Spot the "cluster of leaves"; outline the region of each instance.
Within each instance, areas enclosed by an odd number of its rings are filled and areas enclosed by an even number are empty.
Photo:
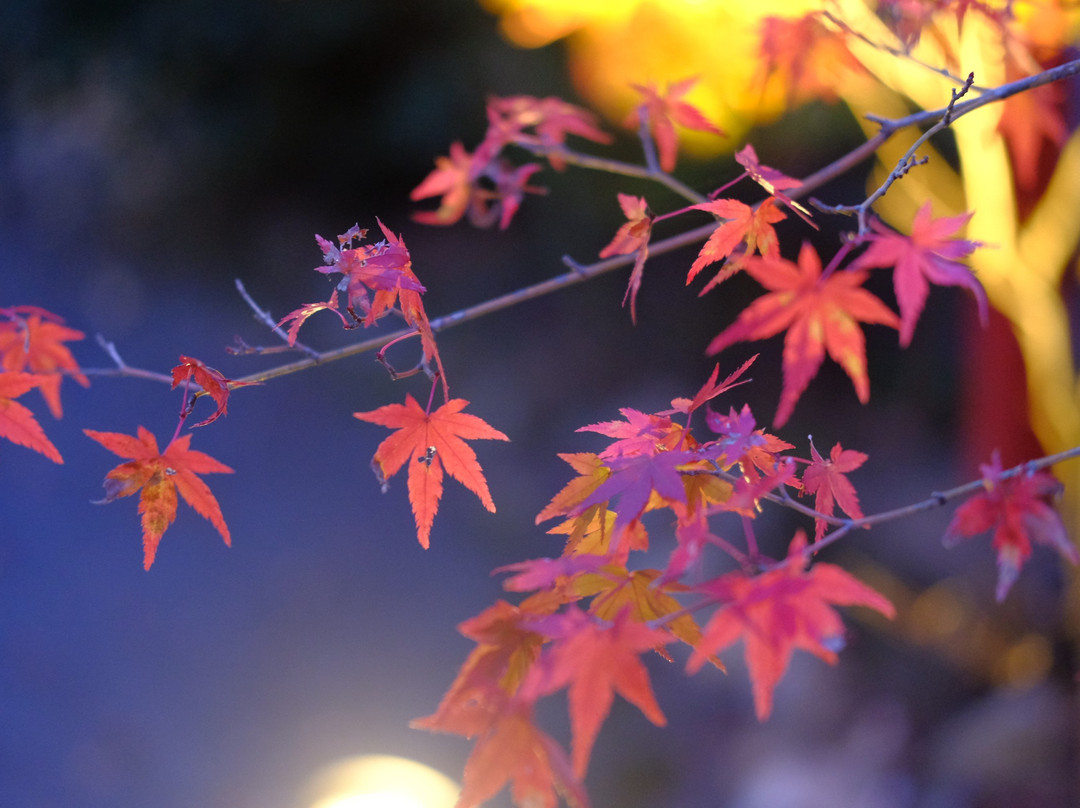
[[[812,561],[817,551],[857,526],[869,525],[848,474],[863,466],[868,456],[836,443],[826,458],[810,443],[809,459],[788,455],[793,446],[759,427],[748,406],[723,415],[704,406],[739,381],[749,362],[720,383],[718,369],[692,399],[673,399],[671,409],[651,414],[625,407],[622,420],[582,427],[613,440],[602,451],[560,455],[577,474],[536,518],[538,523],[557,517],[564,520],[548,532],[566,537],[562,555],[503,566],[506,591],[531,593],[517,605],[501,600],[460,626],[461,634],[477,643],[434,714],[413,722],[416,727],[476,738],[458,808],[480,805],[509,783],[516,804],[552,807],[561,796],[574,806],[588,803],[582,782],[597,735],[618,692],[658,726],[665,722],[641,656],[654,651],[668,660],[672,642],[690,646],[686,668],[693,674],[741,638],[758,718],[765,720],[794,648],[806,650],[834,664],[845,632],[834,606],[862,605],[891,618],[895,609],[883,596],[834,565]],[[935,218],[929,200],[919,208],[906,234],[871,218],[867,229],[848,238],[825,267],[815,247],[804,241],[794,261],[783,257],[775,226],[793,213],[814,228],[811,212],[797,202],[802,183],[761,162],[749,143],[734,155],[742,171],[735,179],[686,208],[657,215],[644,196],[617,194],[626,221],[598,257],[626,256],[634,261],[624,300],[633,318],[651,240],[659,222],[694,211],[709,213],[718,221],[687,273],[687,285],[712,264],[718,266],[702,295],[742,270],[766,290],[711,341],[705,351],[715,355],[736,343],[784,335],[782,394],[772,424],[784,425],[827,354],[845,370],[863,404],[870,398],[863,324],[897,328],[901,347],[909,347],[932,285],[964,287],[974,296],[982,322],[989,316],[986,292],[963,260],[982,245],[957,236],[973,214]],[[1073,564],[1080,559],[1052,505],[1059,486],[1046,471],[1003,470],[997,456],[983,471],[983,492],[961,507],[944,537],[946,544],[993,529],[999,568],[998,598],[1003,600],[1036,541],[1048,545]],[[676,125],[723,134],[683,97],[696,81],[691,77],[662,91],[636,86],[645,99],[627,123],[640,130],[648,171],[671,172],[677,160]],[[780,70],[781,41],[809,42],[856,66],[832,28],[826,33],[817,14],[794,20],[769,19],[762,64]],[[814,520],[814,545],[798,530],[780,559],[759,552],[753,522],[766,500],[801,512]],[[422,215],[424,220],[446,225],[462,218],[465,198],[481,193],[465,171],[451,191],[444,157],[438,168],[412,195],[417,200],[443,190],[442,216]],[[570,754],[532,721],[538,700],[566,688],[571,732]],[[673,544],[663,569],[635,567],[630,561],[656,544],[645,524],[653,511],[667,511]],[[496,140],[489,130],[488,142],[515,143],[532,152],[595,168],[596,160],[580,160],[561,141]],[[864,287],[872,270],[891,270],[898,313]],[[727,553],[736,569],[701,582],[707,547]],[[809,92],[810,59],[784,64],[794,94]],[[768,194],[756,204],[734,197],[729,189],[746,177]],[[713,437],[701,442],[691,434],[691,416],[701,408]],[[910,47],[931,17],[902,21],[903,41]],[[722,519],[742,530],[741,543],[717,526]],[[517,99],[520,108],[539,108],[542,102]],[[511,216],[522,200],[519,193],[508,207]],[[958,25],[969,3],[956,6]],[[797,497],[815,497],[812,509]],[[483,146],[472,159],[487,159]]]
[[[64,342],[84,339],[83,333],[65,326],[62,318],[39,307],[18,305],[0,309],[0,436],[42,454],[57,463],[63,463],[60,452],[51,442],[29,408],[14,400],[33,389],[39,389],[53,417],[60,418],[63,413],[60,397],[60,387],[65,371],[85,387],[90,383]]]
[[[895,609],[883,595],[816,554],[851,531],[885,519],[863,514],[850,474],[865,466],[867,455],[836,442],[826,456],[810,440],[806,458],[760,424],[748,406],[712,409],[714,400],[743,383],[753,358],[721,380],[719,363],[699,391],[656,413],[623,407],[620,419],[581,427],[608,440],[598,451],[561,454],[575,475],[535,518],[564,543],[561,555],[502,566],[506,591],[527,594],[516,604],[501,599],[459,627],[476,644],[434,714],[413,722],[419,728],[476,738],[458,808],[478,805],[509,784],[516,803],[554,808],[560,794],[574,806],[589,803],[583,784],[592,751],[617,692],[657,726],[666,723],[642,656],[654,653],[673,661],[669,646],[686,645],[686,671],[724,667],[720,654],[742,641],[757,717],[764,721],[796,648],[834,664],[846,633],[836,606],[865,606],[891,618]],[[617,194],[626,220],[598,256],[633,265],[624,298],[633,320],[655,229],[669,219],[708,213],[715,222],[686,274],[686,285],[712,267],[703,295],[742,271],[764,290],[703,348],[708,355],[784,333],[781,393],[771,429],[783,427],[828,355],[843,368],[864,404],[870,392],[864,325],[896,328],[901,347],[910,345],[932,285],[965,287],[974,297],[984,322],[988,306],[983,287],[963,261],[981,245],[958,236],[972,214],[935,218],[929,202],[922,204],[905,234],[874,220],[844,241],[826,264],[808,241],[784,250],[776,227],[794,213],[793,227],[818,227],[802,203],[803,183],[762,162],[749,142],[734,153],[735,177],[706,196],[684,191],[689,205],[657,215],[643,195]],[[264,317],[291,349],[307,351],[312,366],[326,357],[298,342],[300,327],[318,311],[332,311],[346,329],[376,327],[390,314],[408,330],[384,343],[377,357],[397,379],[423,372],[431,382],[425,407],[412,396],[353,416],[394,431],[373,452],[372,467],[382,488],[407,465],[407,490],[420,544],[427,549],[447,474],[462,483],[491,512],[496,508],[471,441],[510,439],[453,398],[404,238],[377,221],[383,239],[365,244],[367,231],[355,226],[332,241],[316,236],[324,261],[315,271],[340,276],[326,300],[302,305],[277,321]],[[602,145],[612,141],[592,113],[558,98],[510,97],[487,101],[488,132],[473,153],[457,142],[412,193],[414,201],[440,197],[437,209],[414,214],[421,223],[509,227],[526,195],[544,191],[529,184],[542,164],[511,162],[510,146],[544,158],[556,172],[575,164],[662,182],[675,190],[679,127],[724,136],[687,98],[697,80],[691,77],[667,86],[632,85],[642,100],[625,122],[642,138],[644,168],[574,153],[566,143],[571,134]],[[231,542],[219,503],[199,475],[233,469],[191,446],[192,434],[180,434],[200,397],[212,399],[215,411],[194,426],[207,426],[227,413],[229,391],[273,376],[273,372],[235,380],[184,354],[166,380],[184,396],[176,430],[164,449],[144,426],[132,434],[86,430],[86,434],[125,461],[105,474],[105,502],[137,494],[147,570],[182,498]],[[1075,564],[1080,559],[1052,505],[1059,484],[1042,468],[1003,469],[997,455],[982,471],[982,490],[959,508],[945,535],[946,544],[991,530],[999,568],[998,599],[1004,598],[1038,542]],[[47,311],[29,306],[0,307],[0,436],[62,462],[31,411],[15,399],[37,387],[55,418],[62,415],[58,390],[65,374],[86,386],[88,379],[63,343],[84,337]],[[763,81],[781,76],[792,99],[828,94],[815,52],[856,69],[838,31],[813,14],[793,20],[769,19],[762,42]],[[914,44],[943,8],[955,13],[958,26],[972,8],[1004,24],[1003,12],[972,2],[909,3],[896,0],[880,4],[905,49]],[[808,520],[777,558],[760,552],[755,521],[766,503],[796,511]],[[533,721],[538,701],[566,689],[571,735],[569,753]],[[421,340],[417,365],[402,373],[384,360],[388,345],[414,335]],[[891,271],[897,311],[863,287],[874,270]],[[664,566],[641,566],[646,551],[669,539]],[[707,564],[717,552],[727,557],[728,571],[709,577]],[[748,178],[759,201],[738,198],[732,189]],[[711,434],[692,431],[697,415]]]

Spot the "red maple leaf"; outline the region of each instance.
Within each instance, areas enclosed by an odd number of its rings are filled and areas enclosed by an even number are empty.
[[[154,435],[139,425],[136,438],[127,434],[84,430],[86,434],[117,455],[130,460],[107,472],[104,484],[106,496],[102,504],[142,491],[138,508],[143,531],[144,568],[148,570],[152,564],[162,535],[175,519],[177,508],[177,493],[202,516],[214,525],[227,545],[231,545],[231,537],[216,498],[198,475],[208,473],[233,473],[232,469],[209,455],[189,448],[191,434],[174,439],[161,453]]]
[[[754,696],[756,715],[761,722],[767,719],[772,709],[772,692],[785,673],[792,653],[797,648],[811,652],[832,665],[837,661],[836,650],[843,640],[844,626],[832,605],[861,605],[873,608],[889,618],[894,617],[895,609],[885,597],[856,579],[840,567],[826,563],[817,563],[807,571],[803,551],[806,546],[806,535],[798,530],[790,545],[787,561],[772,569],[752,577],[740,571],[724,575],[700,588],[723,604],[704,627],[702,639],[688,661],[688,671],[697,672],[710,655],[722,650],[741,638],[745,641],[745,656]]]
[[[973,497],[958,508],[946,530],[944,540],[947,547],[967,538],[993,529],[992,545],[997,553],[999,574],[996,595],[998,601],[1003,601],[1032,551],[1032,541],[1054,547],[1063,558],[1075,564],[1080,562],[1080,553],[1069,538],[1061,518],[1050,503],[1059,495],[1063,487],[1050,473],[1043,471],[1028,472],[1004,477],[999,451],[995,450],[990,464],[981,466],[985,491]]]
[[[737,162],[744,167],[747,175],[777,200],[783,203],[795,211],[797,215],[817,230],[817,225],[811,221],[809,210],[782,192],[786,190],[797,188],[803,185],[801,181],[788,176],[777,169],[761,164],[755,150],[751,144],[747,144],[744,148],[734,155]]]
[[[516,573],[503,582],[503,588],[508,591],[530,591],[548,588],[555,588],[564,580],[573,578],[582,574],[594,572],[606,563],[604,556],[590,555],[565,555],[557,558],[537,558],[501,566],[492,571],[492,575],[503,573]]]
[[[339,309],[338,291],[335,287],[328,301],[305,304],[284,316],[277,324],[278,329],[288,323],[290,323],[287,334],[289,347],[295,346],[299,329],[309,317],[321,310],[329,310],[339,317],[344,327],[349,328],[349,321]]]
[[[395,309],[406,323],[416,329],[421,338],[424,360],[434,362],[442,382],[444,394],[448,396],[447,379],[421,295],[426,290],[413,272],[410,253],[402,238],[396,235],[377,218],[377,223],[385,238],[376,244],[352,246],[353,242],[365,238],[367,231],[356,226],[338,236],[339,248],[317,234],[316,239],[323,253],[325,265],[315,270],[325,274],[339,273],[343,275],[337,288],[347,292],[347,310],[353,319],[366,327],[374,325],[378,319]],[[315,312],[336,305],[336,294],[326,304],[308,304],[292,312],[279,322],[279,326],[290,320],[290,345],[294,344],[297,331],[302,323]],[[345,325],[344,315],[335,310]],[[364,314],[362,322],[358,311]]]
[[[672,400],[672,409],[658,414],[662,416],[677,413],[684,413],[689,416],[706,403],[732,388],[753,381],[749,379],[740,379],[743,373],[751,366],[758,356],[756,354],[724,379],[718,382],[719,363],[716,364],[708,380],[695,395],[693,399],[677,398]]]
[[[596,116],[589,111],[556,97],[537,98],[532,96],[520,95],[500,98],[496,97],[488,99],[487,108],[490,130],[497,132],[503,141],[542,149],[553,168],[560,172],[565,166],[565,159],[560,155],[569,133],[600,143],[609,143],[612,137],[599,128]]]
[[[407,393],[405,404],[388,404],[373,411],[353,413],[356,418],[397,430],[379,444],[372,461],[372,466],[385,492],[389,479],[408,461],[408,488],[410,501],[418,531],[418,540],[425,549],[429,547],[431,529],[443,490],[444,470],[476,495],[489,512],[496,511],[485,478],[474,452],[464,440],[481,439],[510,440],[507,436],[475,415],[462,413],[469,401],[452,398],[430,415]]]
[[[826,353],[842,366],[852,381],[860,401],[866,403],[869,397],[869,384],[865,354],[865,338],[858,323],[875,323],[897,328],[900,319],[878,299],[861,287],[867,276],[866,272],[847,270],[822,277],[822,268],[816,249],[804,242],[796,264],[785,259],[753,258],[747,260],[746,271],[771,292],[757,299],[740,314],[736,321],[713,339],[706,352],[714,355],[737,341],[765,339],[786,329],[783,356],[783,390],[774,422],[778,427],[788,420],[798,399],[820,367]]]
[[[725,136],[724,131],[712,123],[694,106],[681,99],[698,82],[698,77],[691,77],[669,85],[662,94],[652,82],[646,86],[631,84],[644,98],[643,104],[629,115],[625,125],[635,129],[640,126],[642,114],[646,115],[650,133],[658,148],[661,169],[669,173],[675,169],[679,141],[675,132],[675,123],[685,128]]]
[[[410,193],[410,199],[416,201],[435,196],[441,196],[439,207],[434,211],[419,211],[412,214],[414,221],[436,225],[451,225],[460,220],[469,208],[475,185],[475,181],[484,166],[478,164],[477,157],[480,151],[471,155],[460,142],[454,142],[450,147],[449,157],[442,156],[435,158],[436,168],[416,187]]]
[[[861,466],[869,458],[866,454],[853,450],[843,450],[839,441],[832,449],[827,461],[819,454],[811,439],[811,450],[813,462],[804,470],[802,480],[804,494],[815,494],[815,511],[830,516],[834,513],[834,504],[838,504],[851,518],[858,519],[863,517],[855,489],[845,475]],[[824,520],[815,519],[815,541],[820,540],[824,534],[827,524]]]
[[[200,359],[184,356],[179,356],[180,364],[172,368],[172,389],[192,381],[214,400],[218,408],[208,418],[192,426],[199,427],[211,423],[221,416],[227,414],[228,397],[231,387],[246,386],[259,382],[237,382],[227,378],[217,370],[206,365]]]
[[[927,201],[915,214],[910,237],[896,232],[875,220],[870,220],[874,232],[865,236],[871,247],[852,264],[853,268],[895,267],[893,281],[901,316],[900,344],[905,347],[909,345],[929,291],[929,281],[939,285],[963,286],[971,290],[977,300],[981,320],[985,326],[988,316],[987,298],[982,286],[970,269],[957,260],[967,256],[982,244],[952,237],[955,233],[967,223],[973,214],[967,213],[953,217],[932,218],[931,202]]]
[[[1040,177],[1040,158],[1044,152],[1057,155],[1070,133],[1065,120],[1066,93],[1064,87],[1053,83],[1009,96],[1001,106],[1001,115],[997,127],[1007,142],[1014,169],[1015,180],[1020,189],[1029,192],[1037,190],[1039,181],[1047,179],[1045,170]],[[1025,72],[1020,68],[1014,55],[1006,50],[1006,81],[1011,82],[1025,77]]]
[[[521,690],[525,697],[540,697],[567,686],[572,735],[572,757],[575,776],[579,779],[584,777],[592,747],[601,725],[609,713],[616,692],[639,708],[652,723],[662,727],[667,722],[655,698],[647,671],[639,658],[640,653],[671,642],[674,638],[665,631],[651,628],[631,617],[626,607],[609,623],[598,620],[573,606],[566,611],[532,623],[533,627],[553,640],[548,649],[530,671]]]
[[[44,377],[34,374],[9,371],[0,371],[0,437],[5,438],[16,444],[29,448],[42,454],[57,463],[63,463],[60,453],[49,440],[29,409],[14,400],[28,391],[41,385]]]
[[[64,342],[84,339],[84,333],[64,326],[62,318],[40,308],[27,306],[17,306],[0,310],[0,315],[7,315],[9,322],[0,322],[0,370],[27,371],[40,375],[39,388],[53,416],[60,419],[62,412],[59,391],[64,374],[69,375],[84,387],[89,386],[89,380],[80,370],[78,364]]]
[[[577,432],[593,432],[616,439],[598,455],[606,461],[617,457],[639,455],[652,455],[659,451],[668,451],[679,446],[684,437],[684,430],[666,414],[650,414],[629,407],[619,409],[625,420],[621,421],[605,421],[577,428]]]
[[[704,267],[729,257],[740,245],[744,245],[739,257],[752,255],[756,251],[764,257],[779,258],[778,236],[772,225],[785,219],[786,215],[778,209],[772,199],[767,199],[755,208],[733,199],[722,198],[691,207],[705,211],[726,220],[715,229],[699,252],[687,275],[686,284],[690,283]],[[735,273],[743,265],[740,260],[720,271],[702,290],[703,294]]]
[[[612,240],[599,254],[600,259],[637,252],[635,263],[623,302],[624,307],[629,297],[632,319],[636,324],[636,297],[642,281],[644,264],[647,258],[649,241],[654,217],[644,197],[635,197],[619,193],[618,200],[621,208],[628,221],[621,226]]]
[[[344,249],[337,250],[326,240],[317,236],[328,266],[317,267],[316,271],[326,274],[342,273],[341,287],[347,290],[349,313],[358,318],[357,311],[364,313],[364,326],[371,326],[400,299],[405,314],[405,297],[410,293],[418,298],[425,289],[412,271],[411,256],[403,241],[376,219],[386,239],[375,244],[344,248],[344,244],[351,244],[353,239],[363,239],[367,231],[354,229],[338,237]]]

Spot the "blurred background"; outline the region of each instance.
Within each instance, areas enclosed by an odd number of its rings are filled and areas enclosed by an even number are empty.
[[[683,284],[693,248],[648,262],[635,328],[621,306],[626,270],[445,332],[438,337],[453,393],[513,441],[476,446],[499,511],[490,515],[457,482],[448,482],[427,552],[418,546],[402,478],[382,496],[368,464],[385,431],[350,415],[428,391],[421,379],[392,382],[368,354],[235,392],[226,418],[194,432],[193,445],[237,470],[208,477],[234,537],[231,548],[185,504],[162,541],[153,570],[144,573],[135,500],[99,506],[102,477],[119,459],[83,435],[82,428],[132,433],[143,424],[165,445],[175,426],[181,395],[151,381],[94,377],[89,390],[64,382],[64,419],[53,420],[35,391],[24,397],[66,459],[63,467],[7,442],[0,443],[0,803],[8,807],[311,808],[313,780],[324,766],[354,755],[403,755],[458,778],[471,744],[408,729],[409,720],[432,712],[471,646],[454,628],[501,595],[492,567],[561,550],[532,520],[571,473],[555,453],[594,450],[602,443],[573,429],[616,417],[619,406],[653,411],[697,390],[713,366],[703,347],[758,290],[743,278],[704,298]],[[280,0],[79,3],[42,0],[0,6],[0,305],[41,305],[88,335],[72,349],[84,368],[109,367],[98,333],[132,366],[167,372],[184,353],[236,377],[276,364],[273,357],[232,357],[224,350],[238,336],[253,346],[276,342],[235,291],[234,278],[277,317],[328,294],[316,241],[380,219],[407,240],[432,318],[562,272],[561,255],[590,262],[622,221],[614,193],[645,194],[658,213],[679,203],[656,188],[572,169],[533,177],[549,194],[528,198],[508,231],[427,227],[411,222],[408,195],[456,139],[472,150],[483,136],[488,95],[554,95],[603,108],[618,139],[607,154],[637,161],[640,147],[617,123],[628,102],[590,85],[586,65],[671,81],[644,49],[616,48],[626,63],[603,62],[588,46],[599,33],[521,34],[521,21],[467,0]],[[837,668],[796,656],[767,725],[756,723],[740,651],[728,655],[729,676],[708,670],[691,679],[657,658],[650,667],[670,727],[661,731],[619,702],[599,739],[587,783],[595,806],[919,806],[1064,806],[1078,803],[1075,629],[1064,617],[1065,574],[1053,553],[1038,548],[1006,603],[994,604],[995,561],[984,537],[947,552],[939,544],[951,508],[854,536],[829,556],[891,597],[901,616],[887,626],[850,611],[848,645]],[[911,347],[902,353],[885,329],[868,328],[872,403],[860,407],[845,375],[828,362],[780,434],[806,455],[808,432],[823,452],[838,440],[871,456],[854,478],[866,513],[892,508],[977,477],[987,432],[970,433],[978,414],[965,356],[978,324],[970,298],[953,289],[933,291]],[[803,177],[858,144],[863,133],[845,106],[818,101],[788,108],[774,93],[723,120],[733,150],[750,139],[765,163]],[[761,424],[771,419],[779,391],[780,344],[734,347],[719,359],[725,373],[761,349],[753,381],[717,402],[722,409],[749,402]],[[697,142],[676,173],[707,192],[737,175],[731,160]],[[301,338],[321,350],[354,340],[332,317],[314,316]],[[843,177],[817,195],[831,202],[859,201],[870,168]],[[783,515],[763,516],[758,536],[779,553],[795,525]],[[781,235],[835,249],[835,232],[812,233],[796,220]],[[1005,420],[997,438],[1039,452],[1028,430]],[[1008,345],[998,354],[999,390],[1015,383]],[[561,703],[544,719],[565,743]],[[656,5],[637,28],[658,29]],[[891,301],[887,279],[873,290]]]

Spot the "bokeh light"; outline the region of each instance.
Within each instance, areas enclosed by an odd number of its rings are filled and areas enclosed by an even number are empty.
[[[301,805],[305,808],[452,808],[457,800],[459,787],[453,780],[427,765],[405,758],[387,755],[365,755],[347,758],[329,765],[316,774],[305,791]]]

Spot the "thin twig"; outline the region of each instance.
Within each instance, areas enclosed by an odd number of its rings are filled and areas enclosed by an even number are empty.
[[[575,151],[564,147],[554,149],[520,143],[515,143],[519,146],[538,156],[545,157],[554,154],[561,158],[568,164],[583,168],[624,176],[651,181],[661,184],[680,196],[697,204],[708,202],[707,198],[669,174],[660,169],[658,165],[654,168]]]
[[[964,84],[964,79],[943,68],[937,67],[921,60],[911,54],[910,51],[875,41],[865,34],[856,30],[827,10],[822,12],[823,16],[843,31],[868,45],[872,48],[889,54],[897,58],[903,59],[924,69],[941,76],[959,85]],[[972,84],[971,89],[980,93],[985,92],[987,88]]]
[[[313,358],[318,356],[318,352],[299,341],[290,342],[289,335],[277,323],[269,313],[258,305],[249,294],[241,280],[238,277],[235,281],[235,285],[239,293],[255,314],[256,318],[265,324],[289,346],[306,353]]]

